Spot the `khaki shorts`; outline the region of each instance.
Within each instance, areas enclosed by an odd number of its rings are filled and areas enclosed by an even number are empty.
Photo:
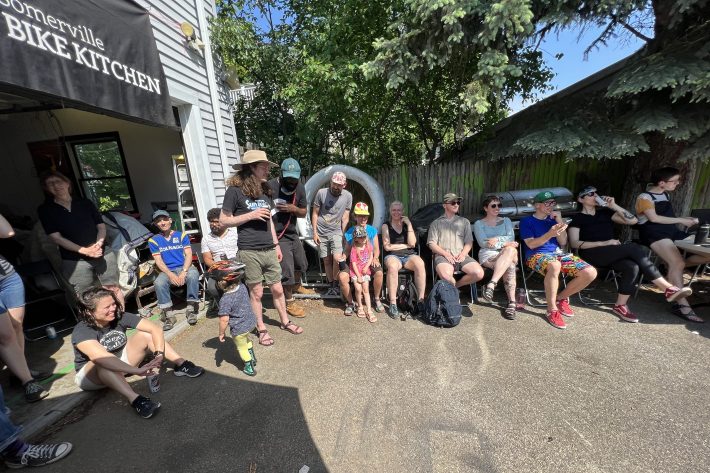
[[[88,288],[100,286],[118,286],[119,282],[119,276],[116,255],[113,251],[107,251],[101,258],[82,260],[62,260],[62,272],[65,277],[72,286],[77,294]]]
[[[319,256],[322,258],[338,253],[343,253],[343,234],[338,234],[334,235],[324,236],[320,237],[319,250]]]
[[[96,383],[92,381],[88,378],[86,374],[88,363],[76,373],[75,378],[75,384],[81,389],[85,391],[91,391],[103,389],[106,385]],[[118,356],[120,360],[128,364],[129,364],[127,352],[125,345],[124,348],[119,356]]]
[[[248,250],[240,249],[237,255],[237,259],[245,265],[245,277],[244,281],[248,285],[258,284],[263,282],[268,286],[281,282],[282,274],[281,267],[277,257],[275,248],[260,250]]]

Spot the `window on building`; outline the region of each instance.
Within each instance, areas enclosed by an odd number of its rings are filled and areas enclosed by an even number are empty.
[[[100,211],[115,210],[129,212],[135,212],[137,208],[118,133],[94,135],[67,138],[67,141],[70,145],[76,161],[76,166],[79,172],[79,182],[83,195],[94,202]]]

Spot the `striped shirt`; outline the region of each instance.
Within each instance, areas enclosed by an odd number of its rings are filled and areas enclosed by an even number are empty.
[[[238,237],[237,228],[229,227],[224,234],[220,237],[211,232],[203,237],[201,243],[201,253],[211,253],[214,261],[219,261],[223,259],[222,255],[225,255],[227,259],[235,258],[238,251]]]

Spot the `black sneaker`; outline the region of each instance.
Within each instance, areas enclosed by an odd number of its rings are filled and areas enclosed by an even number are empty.
[[[132,402],[132,405],[136,411],[138,415],[142,417],[147,419],[152,417],[156,412],[160,408],[161,404],[141,395],[137,395],[139,396]]]
[[[47,465],[57,461],[65,457],[71,452],[73,445],[68,442],[63,442],[58,444],[40,444],[34,445],[30,444],[25,452],[21,455],[13,459],[5,459],[5,463],[8,468],[15,469],[23,468],[27,466],[32,467],[37,467]]]
[[[173,372],[175,376],[187,376],[193,378],[200,376],[204,373],[204,369],[201,367],[195,365],[187,359],[182,365],[178,367],[176,366]]]
[[[26,402],[33,403],[41,400],[49,395],[49,391],[42,386],[34,380],[29,380],[24,386],[24,394]]]

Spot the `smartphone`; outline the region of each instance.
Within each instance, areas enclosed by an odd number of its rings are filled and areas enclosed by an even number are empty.
[[[573,219],[571,218],[566,218],[562,220],[568,225],[571,223]]]

